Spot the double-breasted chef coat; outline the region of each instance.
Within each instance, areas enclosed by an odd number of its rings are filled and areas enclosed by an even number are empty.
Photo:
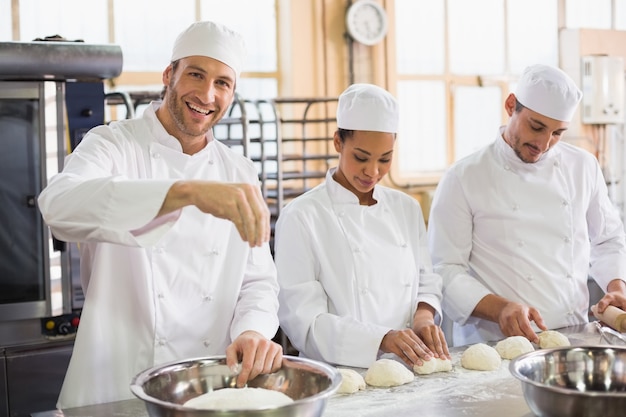
[[[626,277],[626,252],[623,226],[618,212],[609,198],[601,168],[593,155],[579,147],[560,141],[535,163],[523,163],[502,137],[502,126],[495,141],[481,150],[457,162],[447,171],[436,189],[429,218],[429,243],[435,269],[443,278],[443,313],[454,322],[453,344],[458,345],[503,339],[497,323],[471,317],[471,313],[482,298],[491,293],[537,308],[550,329],[585,323],[588,319],[589,295],[587,280],[591,275],[605,291],[611,279]]]
[[[325,182],[289,203],[281,212],[276,226],[275,241],[275,258],[280,285],[279,302],[279,315],[281,327],[302,356],[346,366],[367,367],[377,359],[382,338],[389,330],[410,327],[418,302],[425,302],[440,312],[441,278],[433,273],[431,260],[428,253],[425,226],[421,209],[417,201],[403,192],[379,185],[375,186],[373,196],[377,203],[371,206],[360,205],[357,197],[333,179],[334,168],[327,173]]]
[[[211,140],[204,149],[193,155],[184,154],[178,141],[167,133],[154,114],[160,103],[152,103],[141,118],[116,122],[93,129],[67,158],[63,172],[55,176],[41,194],[38,201],[43,216],[55,236],[61,240],[79,242],[81,253],[81,278],[86,295],[73,352],[58,404],[62,408],[134,398],[129,389],[130,381],[138,372],[157,364],[192,357],[222,354],[233,339],[246,330],[256,330],[271,339],[277,330],[278,288],[275,268],[268,245],[252,249],[243,241],[232,223],[203,213],[194,206],[189,206],[153,221],[171,185],[177,180],[188,179],[258,183],[258,174],[252,163],[216,140]]]

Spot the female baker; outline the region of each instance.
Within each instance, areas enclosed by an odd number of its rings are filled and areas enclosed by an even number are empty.
[[[378,86],[367,84],[353,84],[340,95],[337,113],[337,130],[334,134],[334,145],[339,155],[339,166],[329,170],[323,183],[290,202],[281,213],[277,222],[275,237],[275,258],[280,286],[279,301],[279,316],[281,328],[301,355],[334,364],[357,367],[368,367],[384,353],[394,353],[410,366],[419,365],[434,357],[449,358],[448,348],[442,330],[437,324],[440,316],[441,278],[433,272],[427,245],[425,224],[419,203],[407,194],[378,184],[390,169],[399,119],[397,100],[388,92]]]

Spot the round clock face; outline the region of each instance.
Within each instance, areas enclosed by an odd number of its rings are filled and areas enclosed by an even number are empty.
[[[366,45],[373,45],[379,42],[385,37],[388,27],[386,11],[380,4],[373,0],[358,0],[350,5],[346,17],[346,24],[349,35],[355,40]]]

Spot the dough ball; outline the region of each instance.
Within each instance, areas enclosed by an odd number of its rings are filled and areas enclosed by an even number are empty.
[[[461,357],[461,366],[467,369],[486,371],[492,371],[500,368],[501,360],[500,355],[495,348],[483,343],[478,343],[467,348],[463,353]]]
[[[560,332],[552,330],[548,330],[542,332],[538,334],[540,348],[550,348],[566,346],[570,346],[571,344],[568,338]]]
[[[522,354],[534,351],[534,348],[530,341],[524,336],[512,336],[500,341],[496,344],[495,349],[500,355],[502,359],[513,359],[518,356]]]
[[[364,379],[361,374],[354,370],[350,369],[342,368],[337,368],[342,377],[342,381],[338,389],[337,393],[342,394],[351,394],[366,388],[366,384]]]
[[[294,402],[292,398],[281,392],[269,389],[244,387],[246,388],[223,388],[212,391],[193,398],[182,404],[186,407],[200,409],[238,410],[264,408],[274,408]]]
[[[389,387],[402,385],[414,381],[414,374],[405,366],[400,362],[390,359],[378,359],[367,371],[365,377],[365,381],[368,385],[380,387]]]
[[[423,364],[419,366],[414,364],[413,370],[415,373],[423,375],[438,372],[448,372],[452,370],[452,363],[449,359],[433,358],[427,361],[423,361]]]

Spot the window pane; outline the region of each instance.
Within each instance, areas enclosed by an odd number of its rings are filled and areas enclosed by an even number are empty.
[[[500,87],[477,87],[463,86],[455,88],[454,95],[454,110],[455,160],[458,160],[481,148],[494,140],[498,128],[501,124],[501,111],[503,104]]]
[[[446,138],[445,85],[443,81],[399,81],[398,86],[398,98],[400,110],[400,122],[398,138],[398,153],[395,158],[398,169],[404,175],[408,175],[442,170],[446,168]]]
[[[615,0],[615,19],[616,23],[615,30],[626,30],[626,0]]]
[[[440,74],[444,72],[445,64],[444,23],[444,1],[419,0],[396,0],[395,4],[396,16],[396,51],[398,74]]]
[[[459,74],[500,74],[504,72],[504,11],[503,0],[448,0],[450,56],[450,68],[452,73]]]
[[[0,0],[0,41],[12,41],[12,25],[11,0]]]
[[[195,0],[178,0],[174,8],[170,0],[114,0],[115,38],[115,43],[121,46],[124,57],[124,71],[161,71],[169,64],[173,45],[177,35],[189,25],[195,21]],[[140,18],[146,15],[149,10],[149,18]]]
[[[508,48],[510,63],[510,71],[514,74],[520,74],[526,66],[533,64],[543,64],[556,66],[558,62],[558,33],[557,0],[508,0],[507,6],[508,22]],[[532,22],[532,30],[528,30],[528,22]]]
[[[201,19],[218,21],[241,33],[245,40],[248,54],[244,67],[244,71],[263,72],[273,72],[277,70],[276,35],[276,17],[275,0],[231,0],[227,1],[221,0],[205,0],[200,3],[201,7]]]
[[[107,1],[103,0],[86,1],[82,0],[20,0],[19,4],[20,12],[20,41],[31,41],[36,38],[42,38],[50,36],[59,35],[68,40],[83,40],[88,43],[97,44],[110,43],[108,39],[108,24]],[[84,18],[88,16],[98,18]]]
[[[565,4],[566,20],[566,28],[586,28],[607,29],[611,29],[611,0],[566,0]]]

